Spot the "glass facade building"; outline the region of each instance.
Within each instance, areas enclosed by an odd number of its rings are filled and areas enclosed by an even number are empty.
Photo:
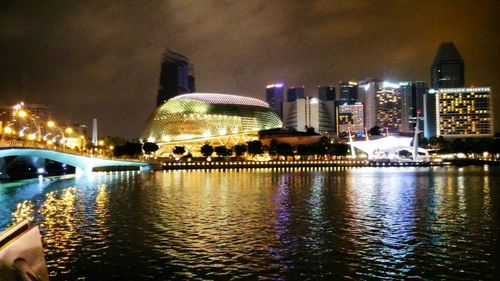
[[[193,67],[185,56],[168,50],[166,50],[163,55],[161,63],[160,79],[157,100],[157,106],[159,106],[169,99],[181,94],[190,93],[195,91],[195,80],[193,72]]]
[[[283,120],[283,103],[284,99],[283,84],[272,84],[266,86],[266,102],[277,112],[279,117]]]
[[[465,80],[464,79],[464,62],[460,54],[452,42],[445,42],[440,45],[432,65],[431,68],[431,87],[435,89],[446,88],[453,88],[464,87]]]

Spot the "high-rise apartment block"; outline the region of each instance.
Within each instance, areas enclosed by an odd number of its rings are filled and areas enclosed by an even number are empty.
[[[464,87],[465,80],[464,79],[464,62],[460,54],[452,42],[445,42],[440,45],[431,67],[431,86],[433,89],[450,88],[457,88]]]
[[[195,80],[193,72],[193,68],[186,57],[180,54],[167,50],[166,50],[163,55],[161,63],[160,82],[157,99],[157,107],[164,103],[169,99],[181,94],[195,92]]]

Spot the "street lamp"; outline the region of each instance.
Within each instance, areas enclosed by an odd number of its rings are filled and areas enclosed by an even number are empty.
[[[35,126],[36,130],[36,139],[39,143],[40,142],[42,137],[41,134],[41,129],[39,125],[33,117],[29,115],[26,111],[19,108],[14,114],[14,115],[19,117],[23,119],[28,118],[32,121]],[[31,140],[35,140],[35,138],[31,137],[28,138]]]
[[[63,144],[64,147],[65,136],[63,130],[58,126],[56,124],[53,120],[49,120],[47,123],[47,126],[50,128],[55,128],[59,131],[62,138],[61,139],[59,143]]]

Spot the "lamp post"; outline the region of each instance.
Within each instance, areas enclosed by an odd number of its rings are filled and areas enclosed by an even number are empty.
[[[59,131],[62,138],[61,138],[60,142],[63,146],[64,148],[65,136],[63,130],[58,126],[56,124],[53,120],[49,120],[47,123],[47,126],[50,128],[55,128]]]
[[[39,142],[40,142],[42,138],[41,133],[41,129],[40,125],[36,122],[36,120],[25,111],[21,109],[20,109],[15,112],[15,116],[17,116],[23,119],[28,118],[32,121],[35,126],[36,129],[36,141]],[[32,136],[28,135],[28,139],[33,140],[35,139]]]

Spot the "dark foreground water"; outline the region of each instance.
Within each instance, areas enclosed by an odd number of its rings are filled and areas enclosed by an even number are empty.
[[[0,229],[4,229],[16,219],[30,217],[41,224],[51,280],[116,280],[243,279],[327,280],[348,279],[424,279],[499,280],[500,198],[500,169],[496,167],[480,167],[303,169],[282,170],[177,171],[148,173],[126,172],[93,174],[93,176],[15,186],[0,186]]]

